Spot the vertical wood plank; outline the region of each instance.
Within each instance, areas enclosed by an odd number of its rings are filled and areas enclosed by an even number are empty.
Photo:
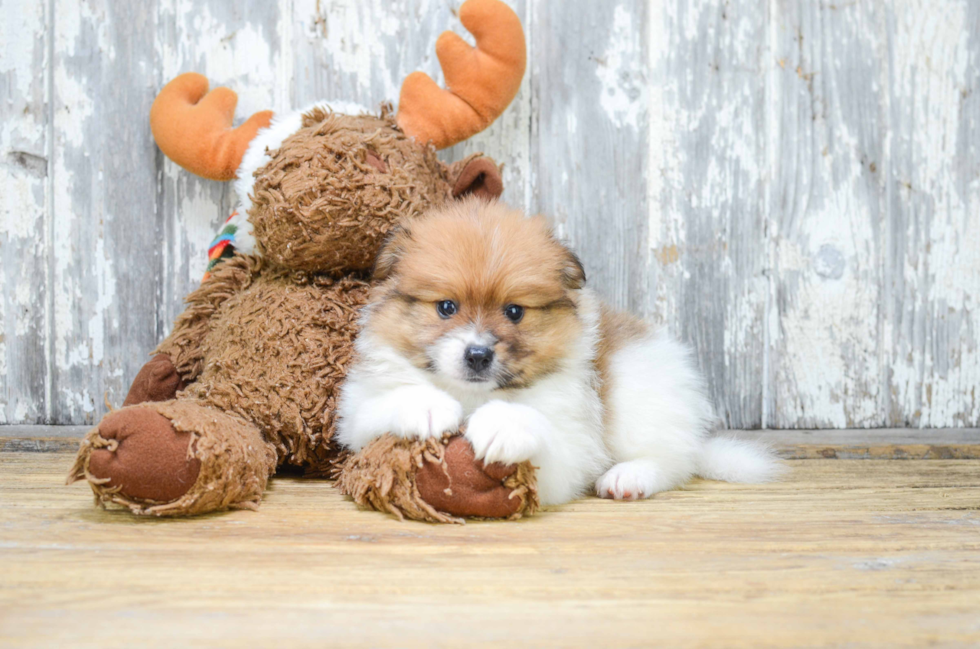
[[[646,37],[648,4],[639,0],[621,0],[616,2],[578,3],[573,10],[563,2],[531,3],[530,22],[533,46],[530,61],[533,116],[530,158],[533,187],[528,201],[532,211],[542,213],[553,219],[557,232],[575,248],[587,269],[589,284],[616,308],[641,309],[646,285],[647,238],[645,177],[647,166],[647,87],[649,76]]]
[[[772,385],[775,403],[772,427],[838,428],[880,426],[883,422],[879,406],[879,311],[883,153],[882,45],[880,3],[841,4],[776,2],[774,12],[774,110],[771,116],[772,175],[770,224],[775,254],[771,262],[775,278],[771,307]]]
[[[29,0],[0,0],[0,114],[0,277],[0,423],[43,423],[46,419],[46,349],[47,283],[46,231],[50,215],[48,199],[49,127],[46,107],[49,73],[46,64],[50,42],[48,35],[49,17],[46,4]]]
[[[980,333],[980,260],[980,4],[969,0],[946,2],[904,1],[887,4],[888,103],[890,164],[885,172],[888,216],[884,264],[883,329],[883,408],[888,426],[977,426],[980,422],[980,355],[977,350]]]
[[[230,3],[217,0],[190,5],[182,0],[161,0],[158,19],[158,44],[161,60],[155,79],[155,93],[170,79],[184,72],[195,71],[207,76],[212,87],[227,86],[239,95],[235,121],[242,121],[256,111],[267,109],[279,111],[289,109],[292,78],[288,41],[292,37],[283,38],[284,20],[289,21],[290,1],[271,2],[260,0]],[[162,223],[163,281],[156,323],[158,341],[169,332],[176,317],[183,309],[183,297],[199,285],[207,264],[207,248],[218,228],[236,207],[237,199],[231,184],[205,180],[186,172],[157,151],[155,162],[159,175],[158,200]],[[153,345],[143,349],[142,360]]]
[[[648,312],[667,322],[674,333],[692,345],[719,414],[728,427],[751,428],[762,426],[766,350],[767,236],[763,206],[767,167],[766,138],[766,72],[769,66],[767,9],[756,2],[690,2],[663,1],[651,18],[650,46],[652,50],[650,168],[647,179],[650,198],[649,227]]]
[[[105,397],[119,404],[131,377],[155,336],[154,314],[162,270],[158,262],[161,236],[156,224],[154,152],[146,117],[153,95],[152,79],[155,69],[153,4],[147,3],[121,3],[99,0],[83,3],[55,0],[53,26],[53,128],[54,144],[52,212],[53,224],[49,253],[52,260],[52,356],[51,371],[53,423],[93,423],[101,416]]]

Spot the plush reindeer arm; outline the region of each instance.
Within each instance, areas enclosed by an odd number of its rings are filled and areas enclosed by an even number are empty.
[[[204,348],[204,339],[210,331],[211,318],[224,302],[249,285],[262,266],[261,259],[254,256],[234,255],[217,266],[204,283],[185,298],[186,308],[176,320],[172,331],[152,353],[167,355],[185,385],[194,381],[203,370]]]

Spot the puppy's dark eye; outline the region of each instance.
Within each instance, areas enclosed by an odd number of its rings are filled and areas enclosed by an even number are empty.
[[[524,315],[525,309],[521,306],[512,304],[506,306],[504,309],[504,313],[507,318],[513,322],[516,323],[520,322]]]
[[[436,308],[437,308],[437,312],[442,318],[446,319],[452,317],[457,311],[457,304],[450,300],[445,300],[437,303]]]

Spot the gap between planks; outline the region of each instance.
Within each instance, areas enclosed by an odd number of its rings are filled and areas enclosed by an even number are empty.
[[[980,428],[950,428],[946,429],[852,429],[830,430],[734,430],[721,433],[744,439],[758,440],[771,445],[783,459],[863,459],[894,460],[980,459]],[[69,452],[77,449],[79,441],[90,427],[86,426],[0,425],[0,452]]]

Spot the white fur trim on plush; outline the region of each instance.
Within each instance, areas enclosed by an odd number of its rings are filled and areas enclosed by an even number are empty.
[[[256,136],[250,143],[238,169],[235,188],[240,204],[239,213],[247,215],[252,205],[250,195],[254,186],[254,173],[271,160],[267,152],[277,150],[285,139],[299,130],[302,123],[302,115],[319,108],[342,114],[353,115],[371,114],[366,107],[352,102],[340,101],[319,101],[302,109],[282,114],[275,114],[269,127],[259,130]]]

